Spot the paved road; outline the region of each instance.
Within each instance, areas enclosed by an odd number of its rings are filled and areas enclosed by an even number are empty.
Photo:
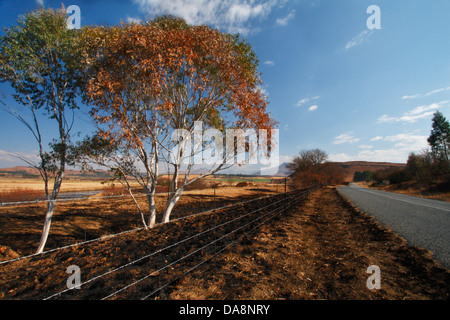
[[[434,253],[433,257],[443,266],[450,269],[450,203],[442,201],[421,198],[364,188],[353,184],[349,186],[338,187],[338,191],[340,192],[350,200],[361,210],[375,217],[378,222],[386,226],[406,239],[409,244],[429,250]]]

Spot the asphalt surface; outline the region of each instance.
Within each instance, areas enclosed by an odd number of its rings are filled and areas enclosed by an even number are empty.
[[[389,228],[407,240],[408,244],[426,249],[433,252],[433,258],[437,261],[444,267],[450,270],[450,203],[442,201],[427,199],[365,188],[352,184],[349,186],[338,187],[338,191],[349,199],[356,206],[362,211],[373,216],[380,223]]]

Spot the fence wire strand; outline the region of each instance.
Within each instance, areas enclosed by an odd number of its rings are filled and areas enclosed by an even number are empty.
[[[241,241],[244,236],[252,232],[259,227],[264,224],[271,220],[279,214],[279,213],[283,211],[281,209],[280,211],[261,223],[256,226],[250,230],[246,232],[245,232],[237,239],[228,244],[213,255],[202,261],[181,274],[174,279],[173,279],[162,286],[153,291],[149,294],[140,299],[145,300],[156,293],[157,292],[163,289],[179,279],[183,277],[194,270],[210,260],[217,256],[223,251],[224,251],[231,246]],[[293,200],[294,204],[302,200],[304,198],[299,198],[301,199],[297,199]],[[286,204],[281,205],[285,207]],[[289,198],[293,199],[292,197]]]
[[[80,284],[82,286],[99,279],[105,276],[113,273],[119,270],[129,266],[162,252],[166,250],[177,246],[183,243],[205,234],[231,223],[243,218],[249,215],[265,209],[269,207],[279,203],[286,200],[282,199],[265,206],[252,211],[233,219],[211,228],[196,234],[192,236],[160,249],[149,254],[141,257],[140,258],[127,263],[116,268],[94,277]],[[65,292],[72,290],[70,289],[65,289],[46,298],[44,300],[50,299]]]
[[[120,289],[116,291],[101,299],[102,300],[106,300],[131,287],[136,285],[141,282],[156,274],[181,261],[195,254],[196,253],[201,251],[215,243],[244,228],[256,221],[257,221],[266,216],[277,210],[280,210],[281,207],[278,207],[267,213],[243,225],[236,229],[235,229],[221,237],[205,245],[186,255],[174,261],[155,271],[154,271],[147,275]]]
[[[275,201],[265,204],[259,208],[238,216],[222,223],[205,230],[145,255],[100,274],[80,284],[80,286],[84,286],[101,278],[109,275],[136,263],[149,258],[164,251],[206,234],[258,212],[262,211],[274,206],[274,208],[267,212],[221,236],[208,243],[185,255],[157,269],[125,286],[105,296],[100,300],[107,300],[153,276],[170,267],[221,241],[256,222],[267,217],[269,217],[247,231],[244,231],[238,238],[233,240],[229,244],[225,242],[223,247],[218,251],[214,249],[214,254],[208,257],[143,297],[140,300],[145,300],[168,286],[177,280],[201,266],[215,257],[231,246],[240,241],[243,237],[269,221],[284,211],[284,208],[294,205],[305,198],[314,188],[307,188],[294,190],[283,193],[272,194],[260,198],[256,198],[208,210],[174,219],[166,223],[168,223],[197,216],[203,214],[227,209],[257,201],[263,201],[275,197],[281,197]],[[34,254],[0,262],[0,265],[69,248],[107,239],[136,231],[146,229],[142,227],[89,240],[49,250],[38,254]],[[74,290],[73,288],[68,288],[44,298],[43,300],[48,300],[56,297],[60,297],[64,293]],[[164,223],[159,223],[155,226],[163,225]]]
[[[50,253],[57,251],[90,243],[104,240],[121,235],[132,232],[139,231],[145,229],[145,227],[142,227],[128,230],[118,233],[104,236],[97,238],[68,245],[52,249],[47,250],[41,253],[37,253],[24,256],[0,262],[0,265],[29,258]],[[219,210],[227,209],[236,206],[249,203],[255,201],[261,200],[272,197],[291,193],[299,190],[293,190],[286,193],[280,193],[272,195],[268,195],[260,198],[256,198],[228,205],[217,208],[211,209],[190,215],[177,218],[173,219],[166,223],[168,223],[194,217],[198,215],[204,214]],[[165,223],[157,223],[154,227],[165,224]]]

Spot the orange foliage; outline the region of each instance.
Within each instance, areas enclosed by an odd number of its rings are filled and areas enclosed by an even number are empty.
[[[298,187],[307,187],[318,184],[325,185],[333,185],[342,183],[344,181],[345,177],[344,173],[339,165],[330,162],[326,162],[318,166],[312,167],[307,170],[303,171],[299,170],[294,174],[293,179],[294,184]]]
[[[242,128],[270,129],[277,125],[267,111],[267,101],[259,89],[261,82],[257,71],[257,60],[249,46],[235,36],[223,33],[206,26],[189,26],[183,19],[163,17],[143,25],[137,24],[108,27],[89,27],[84,29],[82,37],[85,45],[85,50],[83,55],[86,73],[86,99],[95,106],[91,113],[99,124],[107,124],[108,128],[102,134],[109,139],[114,131],[115,139],[125,139],[130,143],[142,146],[142,139],[158,125],[157,120],[163,119],[169,122],[172,129],[191,125],[195,121],[204,121],[208,125],[217,126],[225,116],[236,121],[234,126]]]

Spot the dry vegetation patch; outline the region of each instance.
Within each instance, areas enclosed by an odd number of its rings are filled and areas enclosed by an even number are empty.
[[[332,189],[322,189],[313,193],[305,204],[274,222],[263,226],[257,233],[248,236],[239,245],[235,246],[224,255],[185,278],[178,285],[171,294],[171,299],[448,299],[450,292],[450,273],[438,265],[425,250],[407,246],[405,240],[381,226],[371,217],[355,210]],[[381,270],[381,290],[369,290],[365,284],[369,276],[366,272],[369,265],[378,265]]]
[[[176,243],[181,244],[133,264],[83,286],[81,290],[71,291],[55,298],[70,299],[99,299],[144,277],[145,280],[112,297],[114,299],[139,299],[158,289],[149,299],[260,299],[264,300],[287,299],[449,299],[450,277],[449,271],[440,267],[426,250],[407,246],[403,239],[381,226],[371,217],[355,209],[333,189],[323,188],[314,192],[300,204],[287,208],[269,222],[250,232],[251,228],[244,229],[197,253],[200,248],[261,215],[264,211],[254,212],[255,208],[263,207],[281,198],[265,199],[234,207],[229,210],[220,210],[158,226],[150,231],[141,231],[129,233],[109,239],[58,251],[44,255],[7,264],[0,267],[1,299],[30,299],[43,298],[66,288],[67,266],[74,264],[81,268],[83,281],[97,276]],[[381,290],[369,290],[365,284],[369,276],[366,272],[368,265],[378,265],[381,270]],[[230,220],[235,221],[217,229],[214,233],[199,234],[206,230]],[[117,203],[109,208],[109,215],[121,210]],[[254,213],[242,220],[233,220],[250,212]],[[239,242],[222,251],[233,239]],[[69,232],[66,226],[57,232]],[[10,257],[15,256],[15,252],[7,251]],[[0,253],[8,249],[2,247]]]

